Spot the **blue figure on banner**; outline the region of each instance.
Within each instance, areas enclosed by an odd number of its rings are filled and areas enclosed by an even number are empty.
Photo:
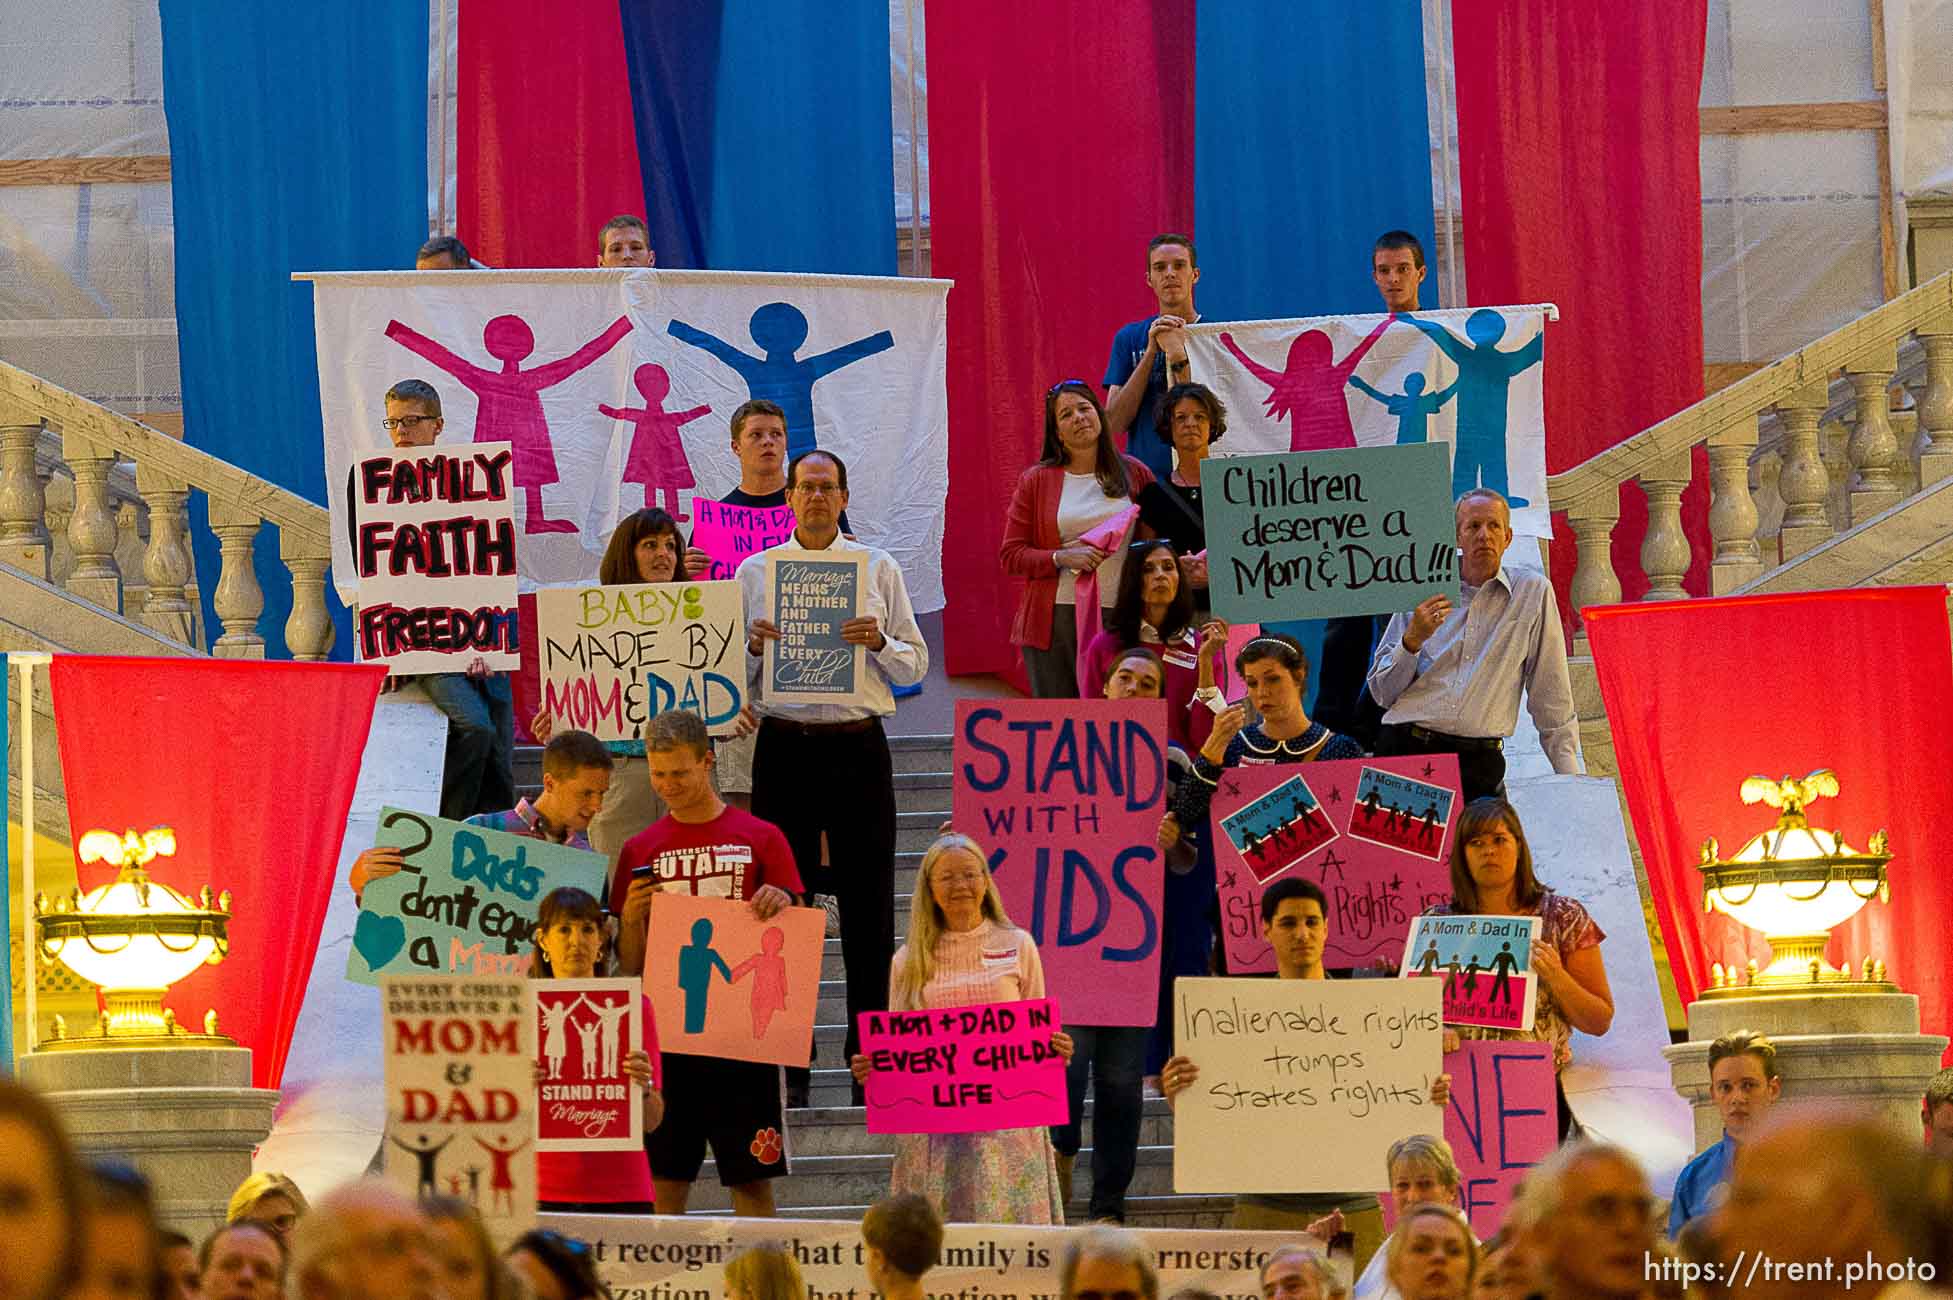
[[[676,319],[667,325],[670,336],[705,351],[739,373],[748,385],[750,398],[773,400],[786,414],[788,460],[817,448],[812,399],[813,385],[838,369],[894,347],[892,332],[885,330],[811,357],[797,358],[795,354],[809,336],[807,316],[789,302],[773,302],[760,306],[750,318],[749,333],[764,354],[756,358],[725,341]]]
[[[711,945],[713,925],[709,919],[701,917],[693,923],[691,943],[680,949],[678,956],[678,983],[685,997],[685,1034],[698,1034],[704,1031],[712,973],[716,969],[730,984],[734,980],[730,968],[721,956]]]
[[[1422,372],[1411,372],[1404,378],[1404,392],[1400,394],[1386,394],[1376,389],[1360,377],[1352,374],[1350,384],[1385,407],[1390,414],[1399,418],[1396,445],[1428,442],[1428,422],[1457,391],[1458,380],[1435,393],[1425,393],[1426,377]]]
[[[1427,335],[1459,367],[1457,416],[1453,453],[1453,498],[1475,487],[1488,487],[1505,495],[1513,509],[1530,504],[1525,498],[1515,497],[1509,492],[1506,447],[1509,383],[1514,376],[1542,360],[1543,332],[1513,351],[1502,351],[1495,345],[1505,335],[1505,320],[1496,310],[1479,309],[1465,323],[1466,343],[1440,324],[1408,315],[1399,317]]]

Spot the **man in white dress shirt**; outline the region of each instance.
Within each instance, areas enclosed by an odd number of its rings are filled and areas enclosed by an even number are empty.
[[[1554,771],[1565,774],[1581,772],[1564,639],[1551,584],[1543,572],[1507,570],[1501,561],[1513,538],[1508,504],[1499,493],[1480,487],[1460,496],[1455,511],[1462,595],[1455,605],[1447,595],[1431,596],[1408,613],[1393,615],[1372,661],[1367,680],[1373,698],[1386,710],[1375,751],[1380,756],[1451,752],[1458,755],[1465,801],[1502,793],[1505,768],[1503,741],[1513,733],[1522,690]]]
[[[792,704],[770,701],[763,686],[764,642],[780,636],[766,583],[766,551],[747,557],[737,568],[749,636],[749,694],[760,720],[754,764],[753,813],[783,830],[812,892],[834,895],[839,901],[848,1013],[844,1062],[856,1052],[858,1015],[887,1008],[889,972],[894,949],[894,855],[896,822],[892,762],[882,721],[896,709],[890,685],[919,684],[928,671],[928,654],[900,568],[888,553],[843,537],[839,524],[848,503],[846,466],[836,454],[813,450],[793,459],[787,471],[787,500],[796,513],[796,533],[779,550],[865,552],[867,559],[857,616],[840,624],[844,640],[867,647],[862,704]],[[822,832],[827,838],[831,867],[819,868]]]

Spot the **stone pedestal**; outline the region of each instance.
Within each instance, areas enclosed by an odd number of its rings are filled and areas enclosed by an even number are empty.
[[[279,1093],[251,1087],[251,1052],[239,1047],[176,1046],[153,1049],[94,1047],[43,1051],[22,1057],[17,1064],[20,1080],[43,1094],[59,1112],[82,1156],[120,1159],[140,1170],[154,1184],[160,1221],[196,1238],[222,1223],[230,1194],[252,1171],[253,1151],[270,1131]]]
[[[1743,1028],[1765,1034],[1776,1046],[1784,1102],[1826,1102],[1874,1116],[1914,1142],[1919,1141],[1921,1099],[1947,1045],[1947,1037],[1921,1034],[1917,997],[1902,993],[1829,994],[1817,993],[1698,999],[1688,1007],[1689,1041],[1664,1048],[1675,1089],[1692,1106],[1698,1151],[1720,1139],[1721,1121],[1709,1093],[1708,1053],[1714,1038]]]

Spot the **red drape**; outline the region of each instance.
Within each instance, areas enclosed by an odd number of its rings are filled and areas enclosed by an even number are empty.
[[[645,208],[619,7],[614,0],[539,6],[531,0],[462,0],[458,13],[457,232],[479,260],[493,267],[578,267],[595,265],[597,232],[605,221],[621,212],[643,215]]]
[[[1944,725],[1953,714],[1953,638],[1949,637],[1946,587],[1851,590],[1597,607],[1589,611],[1587,626],[1625,792],[1680,996],[1688,1003],[1708,984],[1710,962],[1768,961],[1761,938],[1719,913],[1705,916],[1697,860],[1703,840],[1715,835],[1725,858],[1774,822],[1773,809],[1742,804],[1738,788],[1748,775],[1799,776],[1827,766],[1837,773],[1842,793],[1811,805],[1811,823],[1839,832],[1861,851],[1880,827],[1891,832],[1890,903],[1872,902],[1834,934],[1828,957],[1840,966],[1873,955],[1886,961],[1890,978],[1919,997],[1925,1033],[1947,1033],[1953,1026],[1953,881],[1940,868],[1941,847],[1953,840],[1953,806],[1939,795],[1939,783],[1953,766],[1953,742]]]
[[[151,863],[152,877],[191,897],[204,885],[234,893],[228,958],[187,976],[166,998],[187,1028],[200,1029],[206,1009],[217,1009],[220,1030],[252,1050],[255,1086],[278,1088],[316,951],[373,710],[385,672],[382,666],[56,655],[49,674],[73,842],[93,828],[121,832],[167,824],[176,830],[177,853]],[[83,892],[114,879],[117,868],[100,863],[76,867]]]
[[[1078,376],[1098,385],[1116,328],[1154,310],[1144,279],[1146,242],[1167,229],[1193,234],[1193,0],[1142,0],[1114,6],[1099,0],[952,0],[927,4],[933,274],[958,284],[949,301],[948,383],[951,481],[944,563],[948,601],[947,671],[958,675],[1013,668],[1019,658],[1007,638],[1020,584],[1002,577],[997,556],[1011,487],[1041,446],[1044,392],[1059,380]]]
[[[1473,303],[1556,302],[1562,319],[1547,329],[1545,395],[1548,473],[1563,472],[1702,397],[1701,237],[1698,105],[1708,0],[1638,4],[1607,0],[1501,0],[1459,7],[1454,28],[1459,152],[1469,297]],[[1627,600],[1646,592],[1638,557],[1646,526],[1646,499],[1631,485],[1624,490],[1613,550]],[[1683,585],[1694,594],[1708,590],[1706,454],[1698,449],[1682,518],[1696,553]],[[1550,558],[1564,611],[1575,559],[1571,532],[1561,518]]]

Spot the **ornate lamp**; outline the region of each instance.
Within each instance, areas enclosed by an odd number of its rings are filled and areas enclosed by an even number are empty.
[[[105,1009],[94,1035],[69,1039],[64,1022],[56,1018],[53,1038],[44,1048],[95,1046],[141,1047],[170,1044],[227,1045],[232,1041],[216,1033],[216,1011],[206,1012],[203,1034],[186,1033],[161,1003],[169,987],[205,964],[216,964],[227,955],[231,895],[227,890],[213,902],[211,888],[204,886],[196,905],[169,886],[150,879],[146,866],[155,859],[175,854],[174,830],[159,826],[146,832],[90,831],[83,835],[77,850],[82,863],[105,861],[121,868],[116,880],[82,895],[78,889],[49,908],[45,894],[35,897],[40,950],[102,989]]]
[[[1721,912],[1764,935],[1774,958],[1760,973],[1752,960],[1743,973],[1716,963],[1706,998],[1777,993],[1897,992],[1884,978],[1884,963],[1867,956],[1858,974],[1830,966],[1823,957],[1830,930],[1856,914],[1874,895],[1884,902],[1889,897],[1887,835],[1876,831],[1865,853],[1852,849],[1839,833],[1810,826],[1804,808],[1816,798],[1838,795],[1839,784],[1834,772],[1822,768],[1801,779],[1749,777],[1739,789],[1744,803],[1764,803],[1781,810],[1775,827],[1750,839],[1732,858],[1722,860],[1714,837],[1704,843],[1698,868],[1704,876],[1705,910]]]

